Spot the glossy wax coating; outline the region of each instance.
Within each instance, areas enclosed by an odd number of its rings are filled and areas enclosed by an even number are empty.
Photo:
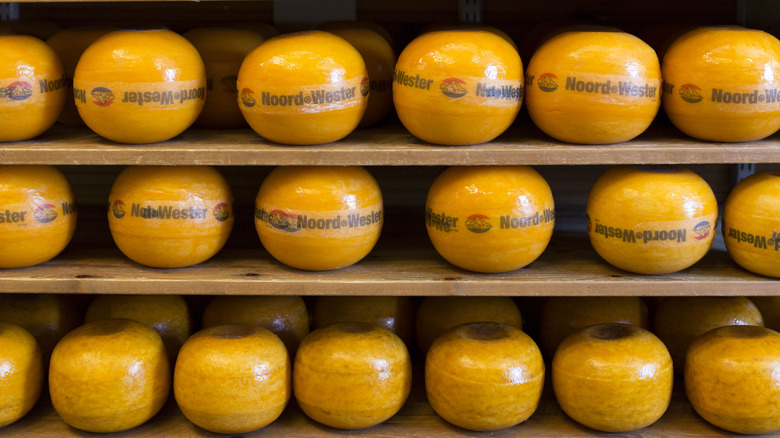
[[[689,267],[701,259],[710,250],[716,230],[718,211],[717,201],[712,190],[705,180],[691,170],[674,166],[616,166],[604,173],[594,184],[589,193],[586,209],[586,223],[591,244],[598,254],[613,266],[631,272],[643,274],[663,274],[675,272]]]
[[[458,326],[438,338],[426,355],[425,368],[425,385],[428,399],[436,413],[451,423],[470,430],[496,430],[513,426],[527,420],[537,408],[544,384],[545,368],[540,350],[530,337],[517,328],[493,322],[476,322]]]
[[[440,255],[456,266],[472,271],[489,273],[506,272],[524,267],[538,258],[546,248],[552,236],[555,219],[555,210],[552,192],[546,180],[530,166],[454,166],[447,169],[438,176],[429,189],[426,202],[425,223],[429,238]]]
[[[202,322],[203,328],[233,324],[246,324],[259,326],[271,331],[283,341],[291,356],[294,356],[299,344],[309,332],[309,317],[304,300],[299,296],[216,296],[204,309]]]
[[[674,375],[671,356],[662,342],[650,332],[632,325],[608,323],[593,325],[579,331],[566,338],[557,350],[552,363],[553,388],[557,399],[565,413],[581,424],[603,432],[626,432],[642,428],[652,424],[664,414],[670,402]]]
[[[70,241],[75,231],[78,216],[75,196],[71,186],[65,175],[53,166],[43,165],[0,165],[0,209],[3,219],[0,225],[0,267],[13,268],[31,266],[50,260],[64,250]]]
[[[162,340],[155,330],[141,323],[127,319],[106,319],[83,325],[67,334],[56,346],[51,358],[49,374],[49,387],[52,404],[62,420],[72,427],[91,432],[119,432],[138,426],[151,418],[161,409],[168,397],[171,384],[170,366]]]
[[[347,136],[357,127],[366,110],[369,97],[368,75],[365,63],[358,50],[342,38],[327,32],[319,31],[306,31],[286,34],[268,39],[249,53],[245,58],[239,70],[237,81],[239,106],[246,120],[255,132],[273,142],[290,145],[308,145],[332,142]]]
[[[780,277],[780,205],[780,172],[761,172],[750,176],[741,181],[733,188],[725,202],[723,213],[723,236],[729,255],[739,265],[752,272],[772,277]]]
[[[0,428],[20,419],[30,411],[40,396],[44,377],[44,367],[41,351],[34,337],[22,327],[15,324],[0,322],[0,377]]]
[[[719,27],[703,27],[687,32],[674,41],[665,53],[662,69],[665,82],[663,104],[665,112],[678,129],[695,138],[711,141],[738,142],[758,140],[773,134],[780,128],[780,101],[776,97],[776,90],[780,85],[780,41],[770,34],[762,31],[734,26]]]
[[[625,32],[609,30],[574,30],[561,33],[550,38],[537,49],[528,64],[526,103],[529,114],[536,126],[555,139],[572,143],[593,144],[606,144],[622,142],[635,138],[650,126],[661,106],[661,67],[655,51],[639,38]]]
[[[710,331],[695,340],[688,351],[685,369],[685,387],[688,398],[698,414],[711,423],[730,432],[752,434],[770,433],[780,429],[780,334],[772,330],[754,326],[725,326]]]
[[[0,45],[3,49],[0,56],[0,84],[3,92],[0,102],[0,142],[27,140],[42,134],[55,123],[65,103],[66,95],[66,80],[62,63],[53,49],[35,37],[23,35],[0,35]],[[41,83],[46,84],[42,89]]]
[[[392,417],[406,401],[411,388],[411,362],[407,348],[397,336],[388,330],[371,324],[359,323],[340,323],[313,331],[302,343],[296,356],[293,371],[293,384],[295,396],[302,410],[312,419],[328,426],[343,429],[356,429],[374,426]]]
[[[745,325],[764,326],[763,316],[754,303],[748,297],[736,296],[734,297],[666,297],[659,304],[655,312],[653,324],[653,331],[666,345],[674,361],[675,370],[681,373],[684,369],[686,353],[691,342],[704,333],[718,327],[730,325]]]
[[[390,330],[397,335],[408,345],[413,341],[415,305],[412,297],[392,296],[319,296],[315,302],[313,312],[314,327],[318,328],[342,322],[360,322],[371,323]]]
[[[207,260],[213,256],[223,247],[231,232],[235,218],[231,188],[219,171],[210,166],[129,166],[120,173],[112,186],[109,199],[108,221],[112,236],[119,249],[133,261],[151,267],[170,268],[190,266]]]
[[[502,134],[514,121],[522,105],[523,87],[523,65],[519,55],[511,43],[495,33],[483,30],[464,30],[431,31],[420,35],[407,45],[400,54],[395,68],[393,91],[393,101],[400,120],[412,134],[426,142],[443,145],[465,145],[487,142]]]
[[[268,425],[281,415],[291,395],[291,373],[290,360],[285,347],[281,340],[271,332],[261,327],[246,325],[223,325],[204,329],[192,336],[183,346],[176,364],[174,376],[174,393],[176,400],[184,415],[195,424],[212,432],[228,434],[245,433]]]
[[[365,168],[357,166],[291,166],[275,168],[264,180],[258,192],[255,203],[255,226],[262,245],[274,258],[291,267],[308,270],[327,270],[345,267],[358,262],[368,254],[377,242],[384,222],[384,213],[382,193],[375,179]]]

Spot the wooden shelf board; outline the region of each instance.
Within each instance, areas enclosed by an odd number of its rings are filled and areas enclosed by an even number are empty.
[[[655,276],[635,275],[611,267],[596,254],[585,237],[558,234],[541,257],[529,266],[512,272],[499,274],[478,274],[456,268],[441,258],[429,243],[420,239],[412,242],[385,237],[369,256],[353,266],[332,271],[314,272],[292,269],[274,260],[259,244],[257,248],[227,248],[210,260],[192,267],[173,269],[148,268],[130,261],[115,248],[70,248],[51,261],[28,268],[0,270],[0,292],[53,293],[134,293],[280,295],[396,295],[419,296],[475,295],[514,296],[595,296],[628,295],[648,296],[735,295],[780,295],[780,281],[752,274],[734,264],[725,251],[714,248],[694,266],[679,273]],[[388,245],[382,241],[401,240]]]
[[[425,143],[411,135],[400,125],[391,123],[380,127],[357,130],[344,139],[330,144],[311,146],[286,146],[270,143],[248,129],[219,131],[193,128],[169,141],[145,145],[124,145],[105,140],[85,128],[79,129],[56,126],[43,135],[33,140],[0,144],[0,164],[117,165],[273,165],[331,165],[398,166],[527,164],[532,165],[658,164],[771,163],[780,162],[780,135],[761,141],[731,144],[702,142],[686,137],[670,126],[659,123],[635,140],[615,145],[573,145],[556,142],[528,124],[520,123],[492,142],[468,146],[438,146]]]
[[[564,414],[552,396],[548,379],[540,405],[534,414],[526,421],[513,427],[497,431],[479,433],[459,428],[445,421],[434,412],[425,397],[423,385],[417,383],[406,403],[396,415],[378,426],[352,431],[334,429],[317,423],[307,417],[292,399],[283,414],[267,427],[240,435],[244,437],[304,437],[309,438],[354,435],[365,437],[410,437],[447,438],[455,436],[472,437],[480,436],[503,437],[536,436],[581,437],[600,435],[597,431],[581,426]],[[675,436],[698,437],[732,436],[726,432],[710,425],[698,416],[679,389],[675,389],[670,406],[662,418],[649,427],[630,433],[631,436]],[[81,437],[88,434],[68,426],[60,419],[45,395],[27,416],[15,423],[0,430],[6,436],[67,437]],[[136,428],[118,434],[124,437],[174,436],[183,437],[226,436],[210,433],[192,424],[183,416],[172,397],[165,407],[150,421]]]

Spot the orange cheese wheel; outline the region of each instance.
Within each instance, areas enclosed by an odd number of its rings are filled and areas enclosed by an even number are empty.
[[[698,139],[727,142],[741,142],[762,139],[776,132],[780,127],[780,81],[777,77],[780,73],[780,40],[763,31],[733,27],[704,27],[684,33],[670,45],[664,57],[663,66],[664,88],[663,107],[670,120],[684,133]]]
[[[25,267],[42,263],[58,255],[69,243],[74,233],[77,220],[77,212],[76,201],[71,187],[65,176],[53,166],[38,165],[0,166],[0,180],[3,184],[0,194],[0,240],[0,267],[5,268]]]
[[[304,300],[299,296],[245,296],[224,295],[213,298],[203,311],[202,326],[206,328],[222,325],[230,325],[241,324],[259,326],[269,330],[281,339],[292,357],[295,353],[300,343],[309,332],[309,317]]]
[[[487,142],[499,136],[513,123],[521,107],[523,96],[523,65],[519,55],[511,43],[495,33],[483,30],[430,31],[417,37],[403,49],[398,58],[394,72],[393,99],[397,114],[405,127],[415,136],[429,143],[444,145],[466,145]]]
[[[737,434],[769,434],[780,430],[780,387],[776,384],[780,370],[780,334],[764,327],[748,326],[725,326],[711,330],[697,338],[691,345],[687,353],[684,382],[688,400],[700,416],[713,425]]]
[[[484,321],[500,323],[522,330],[523,326],[523,319],[519,308],[510,297],[490,297],[448,296],[444,297],[424,297],[417,310],[415,329],[416,342],[420,352],[426,353],[435,340],[450,329],[463,324]]]
[[[551,137],[565,142],[587,144],[611,144],[633,139],[648,128],[654,119],[661,104],[661,72],[659,60],[653,49],[637,37],[624,32],[611,30],[573,30],[560,33],[550,38],[537,49],[529,62],[526,74],[527,79],[526,106],[534,124]]]
[[[247,126],[238,104],[238,97],[236,82],[239,69],[246,55],[265,40],[257,31],[223,28],[200,27],[188,31],[182,35],[193,44],[200,54],[205,66],[207,81],[208,95],[201,113],[194,125],[209,128],[237,128]]]
[[[763,316],[755,304],[749,299],[743,296],[725,297],[702,297],[666,297],[661,300],[655,312],[653,324],[653,333],[661,339],[667,347],[673,359],[675,371],[682,373],[686,359],[686,353],[690,345],[696,338],[710,330],[727,325],[745,325],[764,326]]]
[[[328,426],[341,429],[361,429],[379,424],[396,414],[405,402],[410,392],[412,375],[410,356],[404,343],[390,331],[372,324],[345,322],[312,331],[302,342],[296,355],[293,370],[293,390],[299,406],[311,419]]]
[[[81,312],[73,296],[61,294],[43,294],[11,293],[0,295],[0,321],[18,325],[34,336],[41,350],[45,364],[47,364],[52,351],[59,340],[66,334],[81,324]]]
[[[183,37],[169,30],[124,30],[114,31],[102,36],[88,47],[80,57],[74,73],[74,96],[77,109],[82,119],[90,129],[103,137],[116,142],[138,144],[158,142],[173,138],[191,126],[202,110],[206,96],[206,75],[203,61],[194,46]]]
[[[56,33],[45,41],[57,54],[63,64],[64,72],[68,82],[66,89],[66,100],[58,121],[67,126],[81,127],[86,126],[79,115],[75,105],[72,83],[76,66],[81,55],[85,49],[101,36],[111,31],[109,28],[66,28]]]
[[[52,405],[63,421],[70,426],[89,432],[120,432],[140,425],[153,417],[162,407],[168,398],[171,384],[170,367],[162,340],[154,329],[143,324],[129,319],[104,319],[83,325],[67,334],[57,345],[52,354],[49,372],[49,388]]]
[[[688,169],[670,166],[617,166],[607,171],[595,182],[589,194],[586,209],[587,228],[592,246],[601,257],[613,266],[631,272],[643,274],[662,274],[680,271],[699,261],[710,250],[716,229],[718,213],[717,201],[711,188],[703,178]]]
[[[356,48],[362,56],[366,66],[369,82],[369,93],[370,97],[364,114],[358,126],[360,128],[370,126],[382,120],[393,109],[392,90],[393,69],[396,62],[396,57],[390,42],[380,34],[381,30],[375,30],[371,27],[361,27],[357,23],[355,27],[327,29],[327,31],[336,35],[346,40]]]
[[[263,328],[249,325],[224,325],[204,329],[190,337],[182,347],[175,366],[173,385],[176,401],[185,417],[198,426],[212,432],[226,434],[239,434],[262,428],[277,419],[286,406],[292,393],[290,359],[282,341],[271,332]]]
[[[171,364],[175,363],[176,357],[181,347],[192,333],[193,322],[186,302],[180,295],[161,295],[103,294],[95,297],[87,308],[84,319],[85,323],[102,319],[121,318],[131,319],[147,325],[155,329],[161,337],[165,346]]]
[[[630,296],[586,296],[584,297],[551,297],[546,300],[542,309],[539,326],[539,343],[549,358],[553,357],[558,345],[569,335],[581,329],[591,325],[603,323],[616,323],[631,324],[644,329],[649,329],[649,321],[648,308],[640,297]]]
[[[565,339],[556,352],[552,362],[552,381],[556,399],[565,413],[578,423],[596,430],[606,432],[628,432],[651,425],[663,415],[670,403],[674,378],[672,359],[663,343],[649,331],[632,325],[615,323],[592,325],[576,332]]]
[[[256,197],[255,208],[255,226],[262,245],[277,260],[291,267],[308,270],[329,270],[349,266],[363,259],[372,249],[378,240],[384,219],[382,194],[376,181],[370,173],[362,167],[295,166],[275,168],[263,182]]]
[[[67,82],[62,64],[55,51],[42,41],[32,36],[20,35],[0,35],[0,104],[0,142],[27,140],[42,134],[56,122],[65,103]]]
[[[725,202],[723,213],[723,236],[729,255],[739,265],[752,272],[773,277],[780,277],[780,206],[780,172],[762,172],[748,177],[737,184],[732,190]]]
[[[531,263],[543,253],[552,236],[555,217],[554,203],[551,190],[545,179],[529,166],[477,166],[471,167],[457,166],[449,168],[440,174],[429,189],[426,203],[425,220],[429,238],[440,255],[456,266],[472,271],[489,273],[504,272],[521,268]]]
[[[112,236],[118,248],[133,261],[151,267],[170,268],[190,266],[208,260],[222,248],[230,235],[234,220],[232,192],[227,182],[217,170],[209,166],[129,166],[116,178],[109,195],[108,221]]]
[[[497,430],[513,426],[526,420],[535,412],[540,400],[545,378],[545,367],[541,352],[531,337],[514,327],[492,322],[474,322],[456,327],[437,338],[425,357],[425,383],[427,398],[435,412],[449,422],[465,429],[482,431]]]
[[[6,426],[19,420],[29,412],[35,404],[40,396],[44,378],[44,368],[41,351],[34,337],[26,330],[20,326],[5,322],[0,322],[0,367],[3,371],[0,375],[0,427]]]
[[[365,63],[360,53],[347,41],[331,33],[320,31],[308,31],[282,35],[268,39],[249,53],[244,60],[238,74],[239,106],[245,118],[254,131],[270,141],[291,145],[307,145],[333,142],[350,134],[358,125],[366,110],[369,93],[369,81]]]

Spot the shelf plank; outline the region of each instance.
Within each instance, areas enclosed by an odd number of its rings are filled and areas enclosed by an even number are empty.
[[[472,295],[495,296],[602,296],[625,295],[650,296],[685,296],[780,295],[780,281],[752,274],[734,264],[724,250],[714,248],[694,266],[679,273],[652,276],[631,274],[614,268],[602,260],[590,246],[587,237],[575,234],[557,233],[546,251],[531,265],[513,272],[498,274],[478,274],[456,268],[441,258],[425,239],[383,238],[369,256],[353,266],[332,271],[314,272],[292,269],[274,260],[259,244],[257,248],[227,248],[210,260],[192,267],[173,269],[149,268],[130,261],[115,248],[70,248],[51,261],[28,268],[0,270],[0,292],[49,293],[154,293],[215,295],[224,294],[252,295],[379,295],[434,296]]]
[[[671,126],[659,122],[635,140],[615,145],[581,145],[563,144],[547,137],[534,127],[520,122],[493,142],[468,146],[436,146],[418,140],[400,125],[391,123],[379,127],[357,130],[343,140],[328,144],[313,146],[285,146],[269,142],[248,129],[218,131],[193,128],[170,141],[144,145],[124,145],[105,140],[85,128],[79,129],[56,126],[43,135],[33,140],[0,144],[0,164],[119,165],[183,165],[187,164],[233,166],[286,165],[436,166],[441,165],[566,165],[774,163],[780,162],[780,136],[776,135],[761,141],[746,143],[715,143],[698,141],[685,136]]]
[[[418,437],[437,438],[486,436],[495,437],[551,436],[584,437],[599,435],[597,431],[581,426],[564,414],[554,399],[548,380],[543,397],[537,410],[527,421],[513,427],[497,431],[481,433],[465,430],[448,423],[436,414],[426,400],[423,385],[417,383],[406,403],[396,415],[380,425],[355,431],[337,430],[317,423],[306,416],[292,399],[285,411],[277,420],[266,427],[253,432],[240,435],[244,437],[284,437],[303,438],[332,437],[358,434],[363,437]],[[699,417],[689,405],[677,381],[670,406],[660,420],[648,427],[631,433],[630,436],[670,436],[703,437],[732,436],[726,432],[712,426]],[[70,427],[60,419],[45,395],[29,414],[19,421],[0,430],[4,436],[68,437],[84,437],[86,433]],[[124,437],[150,437],[167,436],[186,437],[225,436],[208,432],[192,424],[185,418],[172,398],[155,418],[140,426],[120,433]]]

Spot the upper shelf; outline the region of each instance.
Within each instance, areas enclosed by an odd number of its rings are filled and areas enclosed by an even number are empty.
[[[219,131],[192,128],[170,141],[145,145],[124,145],[105,140],[85,128],[79,129],[56,126],[43,135],[33,140],[0,144],[0,164],[111,165],[217,165],[224,166],[247,165],[363,165],[367,166],[508,165],[683,164],[780,163],[780,134],[764,140],[747,143],[715,143],[698,141],[684,135],[669,125],[657,123],[645,133],[632,141],[613,145],[574,145],[557,142],[529,124],[518,124],[493,142],[468,146],[439,146],[428,144],[414,137],[399,124],[390,124],[356,131],[344,139],[330,144],[311,146],[284,146],[268,142],[249,129]]]

